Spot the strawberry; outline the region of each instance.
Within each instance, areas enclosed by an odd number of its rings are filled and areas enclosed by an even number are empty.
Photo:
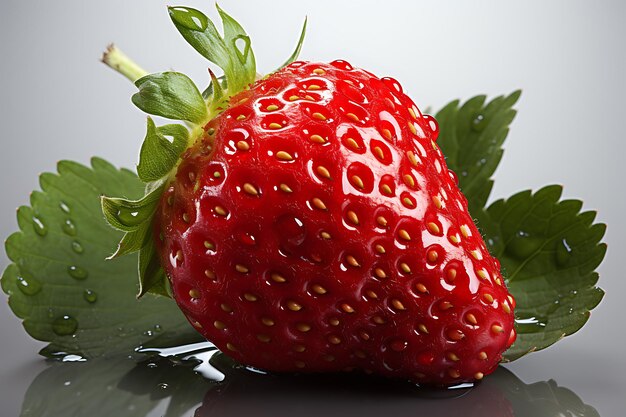
[[[169,10],[179,31],[199,51],[224,68],[228,90],[213,76],[213,97],[206,106],[185,118],[197,125],[172,172],[149,189],[162,192],[152,207],[153,246],[168,279],[172,296],[197,330],[235,360],[264,370],[282,372],[327,372],[356,369],[424,384],[447,385],[476,380],[492,372],[515,338],[513,301],[504,284],[498,261],[490,255],[467,209],[467,203],[436,142],[439,129],[433,117],[422,114],[395,79],[378,77],[341,60],[325,63],[297,61],[260,80],[244,82],[232,75],[234,68],[250,75],[250,53],[242,58],[240,49],[230,53],[231,63],[206,53],[205,42],[217,42],[207,17],[192,9],[174,8]],[[169,117],[168,111],[154,112],[146,85],[163,81],[164,75],[137,82],[141,92],[132,100],[144,110]],[[236,30],[242,33],[238,39],[250,39],[220,10],[225,27],[225,49]],[[179,106],[193,101],[194,93],[189,93]]]

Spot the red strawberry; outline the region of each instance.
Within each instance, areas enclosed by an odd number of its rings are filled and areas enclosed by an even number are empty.
[[[226,30],[222,39],[204,14],[189,8],[173,8],[169,10],[179,31],[200,53],[223,68],[228,88],[227,96],[213,77],[213,96],[206,104],[189,79],[177,73],[162,73],[140,79],[133,102],[148,112],[197,124],[173,174],[167,173],[175,164],[183,126],[163,127],[163,134],[175,136],[172,145],[150,124],[138,172],[152,191],[140,202],[121,202],[130,215],[121,219],[120,199],[104,201],[113,208],[107,218],[127,232],[117,254],[132,252],[141,241],[140,271],[144,288],[151,285],[165,291],[151,257],[155,246],[177,303],[197,330],[237,361],[270,371],[321,372],[354,369],[431,384],[444,385],[479,379],[492,372],[515,337],[512,299],[504,285],[497,259],[491,257],[467,210],[467,203],[436,142],[438,130],[435,119],[422,114],[393,78],[379,78],[344,61],[324,63],[294,62],[264,79],[254,82],[256,72],[248,36],[232,18],[219,9]],[[153,225],[154,244],[142,237],[147,225]],[[159,169],[153,155],[161,156],[165,169]],[[164,192],[155,211],[153,203],[162,188]],[[132,65],[126,75],[132,79],[138,68]],[[245,42],[243,52],[235,42]],[[139,216],[137,206],[146,209]]]
[[[434,118],[422,115],[395,79],[377,77],[340,60],[329,64],[296,62],[231,98],[228,108],[204,127],[206,134],[185,152],[175,178],[162,198],[155,222],[155,236],[162,236],[157,245],[177,303],[200,332],[237,361],[267,370],[320,372],[352,368],[434,384],[450,384],[478,379],[492,371],[514,339],[512,300],[504,286],[497,260],[491,257],[467,210],[467,203],[435,142],[438,130]]]

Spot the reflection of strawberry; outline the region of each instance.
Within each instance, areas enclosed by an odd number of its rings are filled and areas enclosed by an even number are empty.
[[[172,118],[180,104],[185,120],[198,123],[192,143],[182,154],[175,175],[164,175],[164,191],[154,217],[154,242],[177,302],[196,329],[237,361],[267,370],[317,372],[356,368],[386,376],[411,379],[421,383],[444,385],[479,379],[493,370],[515,338],[513,323],[514,302],[503,282],[498,261],[491,257],[467,210],[467,203],[436,142],[439,128],[431,116],[423,115],[394,79],[377,77],[344,61],[324,63],[295,62],[255,83],[254,59],[233,47],[235,41],[249,39],[235,21],[220,10],[225,26],[225,40],[217,38],[207,17],[194,9],[174,8],[169,10],[180,32],[199,52],[223,67],[229,91],[225,96],[214,78],[214,98],[205,104],[198,93],[188,88],[178,101],[171,99],[187,82],[172,73],[139,80],[140,93],[133,98],[138,107]],[[139,164],[140,172],[168,172]],[[146,142],[146,156],[155,144]]]
[[[502,369],[495,372],[493,383],[479,384],[473,388],[463,388],[448,390],[418,388],[402,381],[391,381],[371,376],[359,376],[355,374],[337,374],[329,378],[323,375],[311,375],[296,377],[284,375],[262,375],[235,366],[221,355],[215,355],[210,362],[225,375],[224,381],[207,391],[201,406],[195,412],[194,417],[218,416],[223,417],[251,415],[260,417],[301,415],[306,416],[370,416],[391,415],[395,416],[462,417],[500,417],[517,416],[505,394],[508,388],[499,383]]]
[[[154,232],[164,238],[158,247],[177,302],[198,330],[231,356],[244,363],[275,371],[330,371],[355,367],[386,375],[444,384],[470,380],[491,372],[514,337],[512,305],[502,281],[497,261],[491,257],[467,210],[466,202],[436,143],[437,127],[433,117],[423,116],[394,79],[382,79],[337,60],[330,64],[297,62],[233,97],[227,109],[205,126],[206,135],[185,153],[175,179],[163,196]]]

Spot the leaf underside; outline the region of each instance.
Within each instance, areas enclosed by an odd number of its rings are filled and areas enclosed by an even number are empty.
[[[134,199],[142,196],[144,187],[135,174],[127,170],[119,170],[101,159],[93,158],[90,168],[74,162],[63,161],[58,164],[58,174],[45,173],[40,176],[41,191],[32,193],[30,205],[21,207],[18,211],[19,230],[6,240],[6,253],[13,263],[6,268],[1,280],[3,291],[9,295],[9,306],[16,315],[22,319],[25,330],[35,339],[51,343],[43,350],[46,355],[66,353],[91,358],[105,355],[132,354],[135,348],[142,345],[169,346],[202,340],[172,301],[164,297],[149,295],[137,301],[137,255],[132,255],[109,261],[105,260],[123,234],[107,225],[101,212],[100,199],[101,194],[112,194]]]
[[[595,212],[580,212],[583,202],[575,200],[560,200],[562,191],[561,186],[547,186],[534,194],[530,191],[521,192],[505,200],[498,200],[485,209],[493,184],[492,177],[503,154],[502,146],[516,112],[512,107],[518,100],[521,92],[517,91],[508,96],[500,96],[487,103],[485,96],[477,96],[461,105],[458,100],[450,103],[437,113],[440,130],[438,142],[447,158],[448,167],[457,173],[460,187],[467,198],[470,212],[476,221],[492,254],[500,260],[509,291],[517,299],[516,318],[517,341],[505,354],[505,360],[512,361],[530,352],[543,349],[580,329],[588,319],[591,311],[602,299],[603,291],[595,286],[599,278],[595,270],[604,258],[606,247],[601,241],[606,228],[604,224],[594,223]]]

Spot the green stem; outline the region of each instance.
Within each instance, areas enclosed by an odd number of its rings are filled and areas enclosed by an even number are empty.
[[[134,83],[139,79],[149,74],[113,44],[110,44],[107,48],[102,57],[102,62]]]

